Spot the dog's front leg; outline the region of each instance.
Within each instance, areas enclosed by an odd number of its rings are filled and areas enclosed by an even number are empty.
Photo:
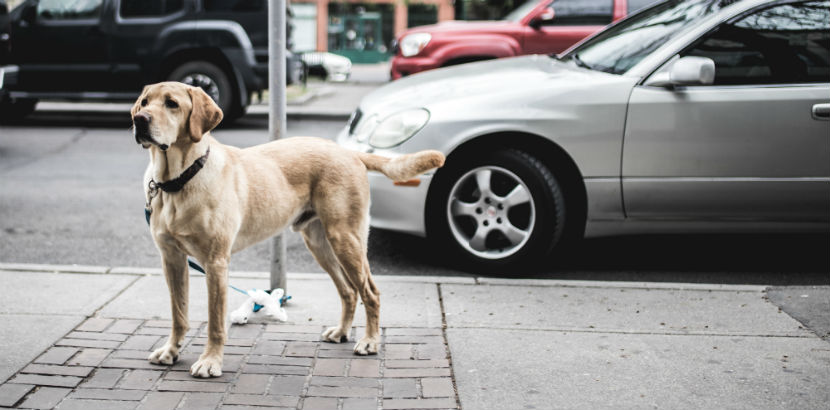
[[[162,249],[162,262],[170,296],[172,319],[171,333],[168,340],[164,346],[154,351],[148,358],[151,363],[171,365],[178,359],[178,354],[189,326],[188,321],[188,277],[186,255],[172,247],[167,249]]]
[[[206,279],[208,291],[208,339],[204,351],[197,362],[192,365],[190,372],[192,376],[205,378],[210,377],[217,377],[222,375],[223,350],[226,339],[226,333],[225,322],[227,306],[228,268],[228,259],[218,259],[206,264]]]

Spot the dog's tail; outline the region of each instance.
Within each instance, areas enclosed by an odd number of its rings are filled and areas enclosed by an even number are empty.
[[[399,182],[407,181],[429,170],[443,166],[445,158],[441,152],[433,150],[425,150],[414,153],[404,155],[394,158],[389,158],[373,154],[365,153],[358,153],[360,159],[365,165],[367,169],[380,172],[394,181]]]

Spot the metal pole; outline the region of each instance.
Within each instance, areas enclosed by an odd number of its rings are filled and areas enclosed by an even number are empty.
[[[269,57],[269,132],[272,141],[286,137],[286,58],[285,54],[286,46],[286,0],[268,0],[269,15],[268,19],[269,37],[268,47]],[[285,266],[286,256],[286,247],[282,232],[272,239],[273,244],[270,271],[270,289],[281,288],[287,292],[286,270]]]

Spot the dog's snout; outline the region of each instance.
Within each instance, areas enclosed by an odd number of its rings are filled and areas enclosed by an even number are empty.
[[[139,112],[133,116],[133,121],[136,126],[145,125],[145,126],[150,124],[151,119],[150,115],[144,112]]]
[[[150,115],[145,112],[138,112],[133,117],[134,132],[136,143],[140,144],[147,148],[149,147],[149,143],[153,143],[153,139],[150,135],[150,123],[151,119]]]

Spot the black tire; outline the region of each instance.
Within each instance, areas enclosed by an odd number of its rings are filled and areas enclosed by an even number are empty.
[[[514,149],[506,149],[479,155],[453,159],[436,174],[427,204],[427,235],[441,251],[450,253],[449,261],[456,261],[457,267],[465,271],[508,274],[517,269],[529,268],[549,254],[561,239],[566,217],[565,201],[559,184],[551,171],[540,161],[526,152]],[[482,190],[483,180],[489,186]]]
[[[208,95],[212,97],[222,110],[224,115],[223,123],[228,123],[243,115],[246,108],[241,106],[239,97],[240,93],[236,88],[228,75],[219,66],[207,61],[192,61],[187,63],[182,64],[172,71],[168,77],[169,80],[177,81],[194,86],[200,86]]]
[[[24,99],[6,100],[0,101],[0,123],[9,124],[19,123],[26,117],[34,112],[38,100],[26,98]]]

